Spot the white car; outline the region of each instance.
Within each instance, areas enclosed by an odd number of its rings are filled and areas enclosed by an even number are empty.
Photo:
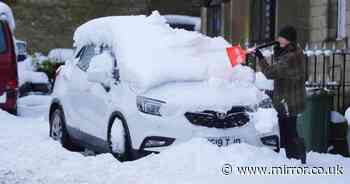
[[[87,148],[101,153],[110,152],[117,158],[121,160],[130,159],[153,152],[159,152],[167,147],[198,137],[203,138],[219,146],[226,146],[237,143],[246,143],[258,146],[266,146],[279,151],[279,135],[276,111],[272,108],[271,101],[265,94],[255,87],[254,82],[245,78],[254,74],[248,67],[238,66],[232,68],[225,52],[229,44],[222,38],[209,38],[199,33],[172,29],[158,13],[154,12],[151,16],[131,16],[99,18],[88,22],[78,28],[74,36],[74,45],[77,49],[74,60],[66,63],[58,72],[53,92],[53,100],[50,107],[50,136],[54,139],[60,141],[64,147],[75,149],[81,147]]]

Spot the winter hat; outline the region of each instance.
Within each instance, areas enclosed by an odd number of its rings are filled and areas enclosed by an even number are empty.
[[[291,42],[296,42],[297,40],[297,32],[295,28],[291,26],[285,26],[287,27],[283,27],[280,31],[278,35],[281,37],[282,37],[290,41]]]

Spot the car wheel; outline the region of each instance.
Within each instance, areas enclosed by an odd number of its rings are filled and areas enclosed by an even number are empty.
[[[123,121],[120,118],[116,117],[110,125],[108,131],[108,135],[107,139],[109,151],[114,157],[120,161],[124,161],[128,160],[129,148],[129,143],[127,133],[125,129]]]
[[[81,147],[73,143],[69,137],[66,127],[65,118],[63,112],[60,108],[56,108],[51,115],[50,120],[50,136],[53,140],[58,141],[60,142],[63,147],[71,151],[81,151],[82,149]]]

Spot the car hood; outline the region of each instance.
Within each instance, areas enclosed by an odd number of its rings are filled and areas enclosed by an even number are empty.
[[[181,113],[190,111],[192,112],[196,112],[204,110],[212,110],[221,112],[225,112],[229,110],[234,106],[245,106],[254,105],[260,102],[266,96],[252,84],[248,83],[232,82],[216,79],[212,79],[202,82],[185,82],[171,83],[154,88],[143,94],[142,96],[167,102],[162,107],[163,114],[171,114],[177,112]]]

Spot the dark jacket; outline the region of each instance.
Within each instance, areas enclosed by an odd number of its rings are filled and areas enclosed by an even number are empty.
[[[268,79],[273,79],[274,83],[273,104],[280,115],[285,114],[284,110],[287,108],[289,115],[293,116],[298,114],[304,111],[305,105],[305,98],[306,94],[305,85],[305,60],[303,52],[301,48],[293,44],[289,44],[286,48],[281,48],[275,49],[274,64],[269,65],[265,59],[260,60],[259,64],[263,72]]]

